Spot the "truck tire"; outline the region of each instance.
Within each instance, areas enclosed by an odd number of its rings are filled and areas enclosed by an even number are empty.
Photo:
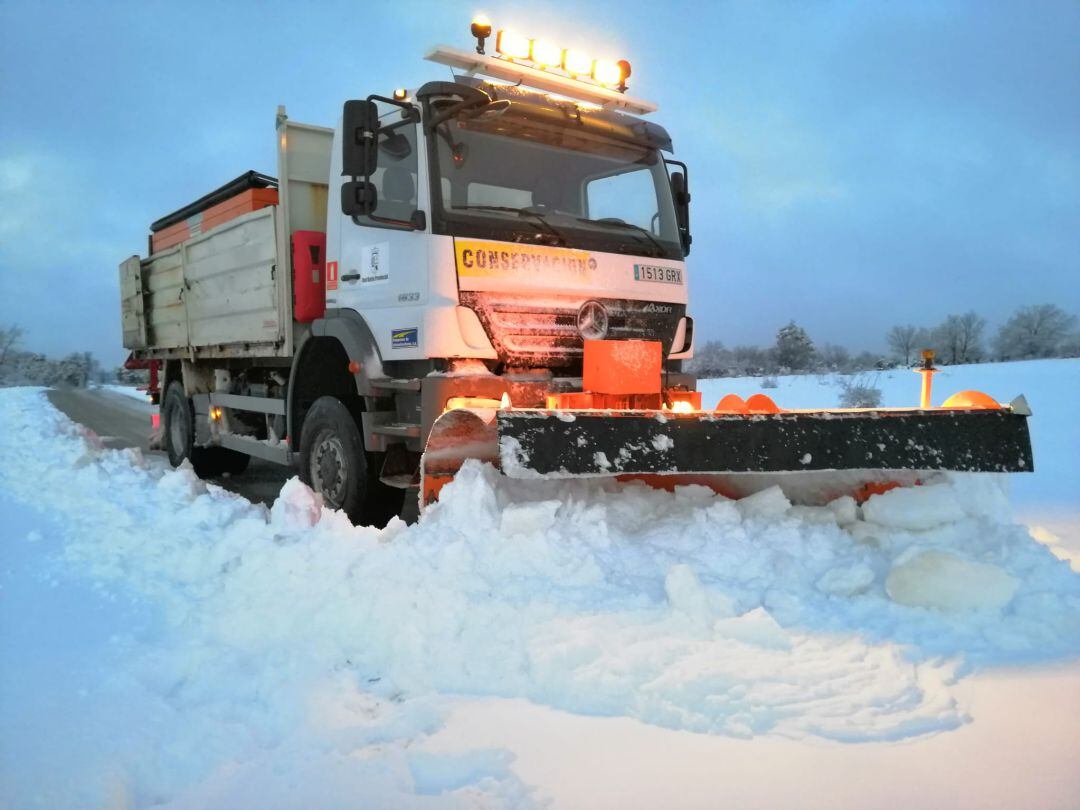
[[[401,510],[404,495],[402,490],[387,486],[377,479],[376,459],[365,451],[361,435],[353,416],[345,405],[335,397],[323,396],[316,400],[305,416],[301,432],[300,453],[300,478],[322,496],[327,507],[343,511],[354,524],[382,527]]]
[[[162,407],[164,448],[173,467],[179,467],[185,458],[189,460],[197,476],[201,478],[211,478],[225,473],[238,474],[245,470],[250,460],[248,455],[221,447],[194,447],[194,412],[191,400],[187,396],[180,381],[173,381],[167,389]]]

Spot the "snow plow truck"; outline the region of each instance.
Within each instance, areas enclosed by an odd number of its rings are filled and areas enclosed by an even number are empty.
[[[486,461],[513,477],[612,477],[664,488],[695,482],[736,498],[779,483],[794,502],[813,502],[917,483],[937,471],[1030,472],[1032,457],[1023,398],[1006,405],[971,390],[931,405],[932,358],[926,358],[922,402],[908,409],[785,410],[765,395],[706,402],[682,364],[692,356],[695,328],[689,311],[690,195],[687,166],[673,157],[669,132],[648,118],[657,107],[628,93],[631,67],[477,21],[467,48],[437,46],[425,58],[450,68],[453,78],[346,101],[336,129],[294,122],[280,107],[276,118],[278,176],[250,172],[151,224],[147,258],[131,257],[120,265],[123,340],[133,362],[150,362],[159,373],[157,435],[174,466],[188,460],[199,475],[240,474],[252,456],[298,467],[301,479],[356,522],[381,525],[401,509],[407,493],[427,506],[468,458]]]

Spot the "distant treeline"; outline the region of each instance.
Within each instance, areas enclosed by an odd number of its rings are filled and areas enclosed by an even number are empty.
[[[1077,317],[1052,304],[1020,307],[989,339],[986,320],[974,312],[948,316],[937,326],[895,325],[885,335],[889,351],[884,354],[865,351],[853,354],[843,347],[830,344],[816,345],[804,329],[792,321],[778,331],[775,344],[768,347],[744,345],[727,348],[719,341],[708,341],[696,347],[694,357],[687,369],[703,377],[754,376],[816,372],[847,373],[912,365],[920,361],[922,350],[933,349],[936,363],[949,364],[1059,357],[1080,357],[1080,335],[1077,331]]]
[[[895,325],[885,334],[889,352],[884,354],[865,351],[853,354],[841,346],[825,343],[818,347],[803,328],[792,321],[779,330],[774,345],[767,347],[744,345],[728,348],[715,339],[698,345],[687,369],[702,377],[751,376],[804,373],[848,373],[912,365],[920,360],[923,349],[933,349],[936,363],[949,364],[1059,357],[1080,357],[1080,335],[1077,331],[1077,317],[1052,304],[1019,307],[988,341],[986,320],[972,311],[958,315],[950,315],[934,327]],[[142,381],[146,372],[105,371],[90,352],[77,352],[57,360],[20,349],[23,330],[16,326],[0,328],[0,385],[69,385],[78,387],[114,380],[131,382]]]
[[[20,350],[23,331],[19,326],[0,327],[0,385],[8,386],[19,385],[39,385],[43,386],[64,385],[84,387],[91,383],[100,383],[115,379],[115,373],[107,373],[90,352],[76,352],[59,359],[49,358],[43,354]]]

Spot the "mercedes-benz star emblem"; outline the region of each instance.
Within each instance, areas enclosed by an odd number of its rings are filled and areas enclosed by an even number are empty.
[[[607,337],[609,326],[609,317],[606,309],[600,302],[593,300],[585,302],[579,310],[577,317],[577,329],[583,339],[592,340],[601,340]]]

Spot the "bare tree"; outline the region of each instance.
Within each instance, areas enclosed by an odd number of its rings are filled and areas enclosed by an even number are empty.
[[[16,325],[12,325],[4,328],[0,328],[0,366],[4,365],[9,361],[9,356],[16,351],[24,332],[22,328]]]
[[[985,330],[986,321],[972,310],[962,315],[950,315],[934,330],[935,342],[949,364],[957,364],[977,361],[983,356],[982,337]]]
[[[905,366],[911,365],[913,354],[923,347],[920,343],[926,343],[925,332],[918,327],[909,324],[893,326],[886,335],[887,342],[890,349]]]
[[[751,376],[774,373],[777,369],[773,354],[770,350],[755,346],[741,345],[731,348],[731,373],[737,376]]]
[[[844,347],[827,343],[822,345],[818,353],[820,364],[823,370],[830,371],[847,371],[851,365],[851,357],[849,352]]]
[[[1075,327],[1077,318],[1052,303],[1019,308],[1000,329],[995,338],[995,348],[1001,359],[1018,359],[1059,356],[1069,341],[1070,334]]]

